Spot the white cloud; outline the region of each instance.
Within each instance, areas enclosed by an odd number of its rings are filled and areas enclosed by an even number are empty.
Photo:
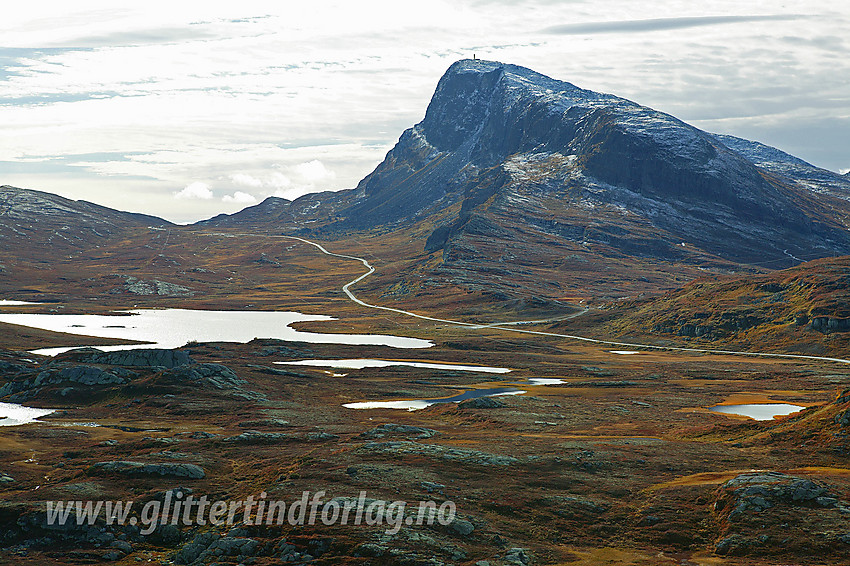
[[[333,179],[335,176],[334,172],[328,170],[320,160],[313,160],[298,165],[293,169],[307,182],[313,184]]]
[[[285,187],[288,187],[292,185],[292,181],[286,176],[278,172],[274,172],[269,178],[267,185],[268,186],[279,190]]]
[[[298,188],[291,188],[289,189],[279,189],[274,192],[271,196],[272,196],[289,200],[293,200],[308,193]]]
[[[213,193],[208,184],[201,182],[195,182],[186,186],[185,188],[178,192],[174,193],[174,197],[178,199],[193,200],[208,200],[213,198]]]
[[[250,174],[246,173],[231,174],[227,177],[234,185],[249,188],[264,194],[292,200],[308,193],[324,190],[333,190],[339,188],[333,184],[336,178],[336,173],[328,167],[318,158],[289,165],[278,163],[274,163],[262,170],[256,170]],[[234,195],[225,196],[222,200],[229,203],[246,203],[255,202],[256,198],[252,195],[238,190]],[[301,152],[297,152],[292,158],[288,157],[290,161]],[[317,148],[312,148],[313,152],[322,151]]]
[[[223,202],[234,203],[240,203],[244,204],[256,202],[256,198],[250,194],[241,191],[237,191],[232,195],[225,195],[222,199]]]
[[[258,188],[263,186],[263,182],[259,179],[250,175],[241,173],[229,176],[231,180],[235,185],[245,187]]]

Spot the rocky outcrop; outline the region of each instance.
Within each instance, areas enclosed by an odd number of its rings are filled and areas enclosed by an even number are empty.
[[[740,475],[724,484],[722,489],[732,494],[729,500],[734,506],[728,514],[729,521],[733,521],[745,514],[758,513],[782,503],[791,505],[816,504],[823,507],[834,507],[837,501],[834,497],[828,497],[828,488],[810,480],[775,472],[756,472]]]
[[[229,536],[223,536],[213,532],[206,532],[198,534],[187,544],[170,558],[177,564],[205,563],[207,559],[218,559],[222,557],[238,557],[241,561],[248,557],[252,557],[258,554],[259,542],[255,539]]]
[[[610,508],[608,504],[593,501],[583,498],[575,496],[553,496],[540,501],[541,504],[551,508],[555,514],[566,519],[579,520],[586,520],[606,512]]]
[[[237,389],[246,383],[244,379],[241,378],[229,368],[221,364],[207,363],[202,364],[182,365],[165,373],[166,376],[180,383],[196,385],[206,385],[220,390]]]
[[[16,394],[25,395],[38,390],[43,387],[64,384],[70,384],[87,387],[117,385],[125,384],[137,375],[122,368],[117,368],[112,371],[106,371],[98,367],[81,365],[66,366],[62,363],[41,371],[30,371],[26,373],[17,375],[15,379],[4,384],[0,389],[0,398]]]
[[[410,425],[403,425],[391,423],[385,423],[369,431],[364,432],[360,436],[366,439],[374,439],[383,438],[389,436],[402,436],[417,439],[426,439],[438,434],[436,430]]]
[[[811,318],[809,325],[813,329],[824,333],[835,332],[845,332],[850,331],[850,319],[825,316],[816,316]]]
[[[846,524],[846,515],[850,513],[850,503],[842,500],[826,485],[810,479],[779,472],[765,471],[741,474],[723,484],[717,491],[717,499],[714,508],[723,527],[721,536],[715,544],[715,552],[724,555],[750,555],[773,554],[782,551],[782,544],[777,545],[773,527],[779,527],[782,536],[796,538],[795,544],[819,547],[836,536],[833,531],[835,526]],[[806,535],[794,537],[787,532],[791,525]]]
[[[11,380],[0,387],[0,398],[7,397],[10,402],[20,402],[46,391],[64,396],[84,388],[119,386],[127,385],[143,376],[158,374],[155,381],[171,385],[195,387],[225,391],[230,395],[246,399],[261,399],[262,395],[246,388],[247,382],[225,365],[212,363],[195,363],[186,351],[178,350],[156,349],[136,349],[124,351],[107,352],[91,349],[77,349],[66,353],[39,368],[25,368],[14,373]],[[81,360],[99,365],[80,365]],[[49,389],[57,386],[63,389]]]
[[[390,441],[386,442],[369,442],[356,450],[363,454],[379,454],[397,456],[413,455],[441,459],[469,465],[488,466],[507,466],[518,464],[520,460],[511,456],[497,455],[470,449],[459,448],[430,444],[424,444],[408,441]]]
[[[193,479],[203,479],[206,475],[204,470],[199,465],[183,463],[147,463],[132,461],[108,461],[94,464],[90,469],[92,473],[125,475],[130,476],[163,476]]]
[[[134,277],[128,276],[124,276],[125,280],[124,286],[124,290],[129,293],[137,295],[153,295],[171,297],[191,297],[195,295],[194,291],[186,287],[172,283],[158,280],[140,280]]]
[[[274,433],[249,430],[241,434],[223,439],[224,442],[239,444],[271,444],[283,442],[325,442],[339,439],[338,435],[328,433],[321,431],[314,431],[303,433]]]
[[[503,408],[507,406],[504,402],[492,397],[477,397],[479,398],[470,399],[459,403],[457,408],[464,409],[490,409]]]
[[[72,351],[58,359],[63,359],[66,355],[82,362],[132,367],[153,367],[172,368],[194,363],[188,353],[182,350],[164,349],[130,349],[112,352],[88,352]]]
[[[105,371],[97,367],[87,366],[75,366],[53,373],[47,371],[39,373],[33,385],[39,386],[43,384],[54,384],[66,381],[83,385],[103,385],[122,384],[127,382],[127,379],[118,376],[113,373]]]

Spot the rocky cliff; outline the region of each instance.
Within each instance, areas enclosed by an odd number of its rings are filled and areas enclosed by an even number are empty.
[[[840,177],[790,157],[779,166],[758,156],[773,149],[744,140],[708,134],[671,116],[612,95],[591,92],[517,66],[478,60],[463,60],[452,65],[440,81],[423,120],[405,132],[383,162],[356,187],[357,203],[341,212],[348,226],[363,227],[416,220],[462,202],[460,211],[447,217],[428,240],[427,250],[451,250],[452,242],[482,230],[492,237],[516,237],[515,231],[497,218],[500,213],[537,230],[556,231],[560,238],[574,242],[597,242],[621,252],[673,259],[682,257],[680,246],[740,263],[792,263],[794,257],[806,259],[850,252],[850,237],[841,212],[849,210],[850,185]],[[829,202],[812,200],[813,195],[830,198]]]

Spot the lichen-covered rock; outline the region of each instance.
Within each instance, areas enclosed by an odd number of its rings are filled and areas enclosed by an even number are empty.
[[[382,438],[388,436],[402,436],[411,437],[417,439],[426,439],[438,434],[436,430],[415,426],[390,423],[385,423],[369,431],[362,433],[361,437],[368,439],[373,439]]]
[[[555,514],[568,519],[585,519],[595,515],[601,514],[607,511],[609,507],[607,503],[600,503],[583,498],[574,496],[554,496],[541,499],[541,504],[551,507]]]
[[[811,480],[797,477],[777,472],[754,472],[740,475],[726,482],[721,488],[727,495],[726,499],[730,500],[733,506],[728,516],[730,521],[737,521],[742,515],[762,512],[782,503],[792,505],[819,504],[817,500],[827,494],[828,488]]]
[[[423,444],[410,441],[389,441],[387,442],[367,442],[357,450],[362,454],[380,454],[401,456],[408,455],[423,456],[458,462],[464,464],[486,466],[507,466],[519,463],[518,459],[511,456],[498,455],[470,449],[450,447],[432,444]]]
[[[446,529],[449,533],[462,537],[468,537],[474,532],[475,528],[473,523],[464,519],[457,518],[448,525],[447,524]]]
[[[207,549],[220,538],[219,534],[212,532],[204,532],[196,535],[193,540],[184,546],[170,558],[177,564],[190,564],[198,560]]]
[[[177,381],[188,384],[203,385],[207,385],[219,390],[237,389],[247,383],[229,368],[221,364],[208,363],[181,366],[170,371],[166,374]]]
[[[282,442],[300,441],[303,442],[321,442],[335,440],[339,439],[339,436],[321,431],[313,431],[305,433],[274,433],[249,430],[239,435],[223,439],[224,442],[240,444],[270,444]]]
[[[190,297],[196,295],[192,289],[172,283],[158,280],[141,280],[131,276],[123,276],[125,279],[124,290],[132,294],[141,295],[152,295],[178,297]]]
[[[131,476],[163,476],[178,477],[190,479],[203,479],[206,475],[204,470],[199,466],[194,464],[180,463],[147,463],[131,461],[109,461],[96,463],[91,467],[91,471],[97,473],[113,473]]]
[[[740,474],[717,488],[717,499],[714,507],[717,523],[721,528],[720,535],[715,545],[715,552],[722,555],[780,555],[785,547],[780,540],[794,541],[795,552],[808,552],[816,555],[834,550],[824,541],[835,540],[835,532],[847,525],[845,513],[850,513],[850,507],[836,495],[831,494],[829,487],[811,479],[778,472],[762,471]]]
[[[59,377],[63,380],[90,386],[97,385],[124,384],[126,380],[113,374],[96,367],[88,366],[75,366],[74,367],[62,369],[59,373]],[[38,380],[47,372],[42,372],[36,380],[36,385],[39,385]],[[55,382],[56,376],[50,378],[50,382]]]
[[[506,566],[528,566],[531,562],[531,558],[527,550],[522,548],[516,548],[516,547],[508,550],[505,555],[502,564]]]
[[[73,356],[76,360],[88,363],[135,367],[156,367],[173,368],[194,363],[187,352],[180,350],[150,348],[152,349],[133,349],[110,352],[90,351],[81,353],[69,352],[67,356]]]
[[[469,399],[458,404],[458,407],[462,409],[489,409],[502,408],[506,407],[506,404],[500,400],[492,397],[478,397],[480,398]]]

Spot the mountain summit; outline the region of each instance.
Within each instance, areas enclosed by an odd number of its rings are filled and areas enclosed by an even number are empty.
[[[382,163],[356,187],[358,202],[342,214],[358,227],[417,219],[461,202],[460,211],[444,219],[428,240],[428,250],[449,249],[469,231],[490,230],[495,237],[505,227],[499,216],[582,243],[598,243],[626,253],[679,260],[687,248],[738,263],[789,263],[795,258],[810,258],[850,253],[850,235],[841,212],[850,209],[850,184],[832,173],[830,190],[818,190],[817,183],[798,183],[783,174],[817,169],[801,161],[779,173],[758,165],[746,154],[768,146],[729,147],[724,141],[738,139],[712,135],[665,114],[616,96],[591,92],[518,66],[479,60],[462,60],[452,65],[439,82],[423,121],[406,131]]]

